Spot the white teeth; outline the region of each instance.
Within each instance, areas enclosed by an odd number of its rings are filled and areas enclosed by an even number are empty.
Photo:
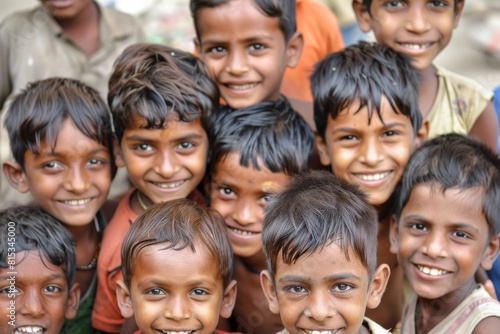
[[[186,181],[184,180],[183,180],[176,183],[155,183],[155,185],[163,189],[173,189],[178,187],[184,183]]]
[[[254,84],[238,85],[228,85],[228,87],[234,90],[245,90],[250,89],[256,86],[255,82]]]
[[[441,270],[439,269],[426,267],[418,265],[418,269],[422,272],[427,275],[434,276],[440,276],[448,273],[447,271]]]
[[[191,330],[189,331],[174,331],[162,330],[162,333],[167,334],[189,334],[195,332]]]
[[[336,330],[328,330],[324,331],[314,330],[306,330],[307,333],[312,334],[334,334],[339,332]]]
[[[427,48],[431,45],[428,43],[424,44],[402,44],[402,46],[409,49],[418,50],[426,48]]]
[[[72,200],[67,200],[63,201],[64,204],[72,206],[78,206],[83,205],[91,201],[91,200],[89,197],[88,199]]]
[[[355,174],[357,175],[355,176],[364,181],[376,181],[381,180],[387,177],[390,173],[391,172],[384,172],[386,173],[368,174]]]
[[[258,234],[258,233],[247,231],[241,230],[231,227],[229,228],[235,233],[241,235],[254,235]]]
[[[17,328],[14,333],[16,334],[19,333],[41,333],[45,330],[41,327],[37,326],[23,326]]]

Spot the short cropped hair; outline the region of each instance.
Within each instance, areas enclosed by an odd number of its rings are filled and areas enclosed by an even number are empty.
[[[266,16],[279,19],[279,26],[284,35],[286,43],[288,42],[296,31],[296,0],[253,0],[258,7]],[[204,8],[212,8],[224,5],[234,0],[190,0],[190,5],[191,15],[192,15],[197,36],[200,41],[200,34],[197,17],[198,11]]]
[[[482,211],[488,223],[490,236],[500,233],[500,157],[483,143],[473,138],[458,134],[445,134],[426,142],[412,154],[402,178],[400,195],[397,203],[396,214],[399,221],[402,210],[409,200],[412,190],[417,186],[422,184],[429,185],[438,191],[445,191],[451,188],[456,188],[463,190],[474,188],[479,189],[482,196]]]
[[[34,154],[38,154],[40,146],[46,141],[54,149],[58,134],[63,122],[70,119],[81,132],[86,136],[109,149],[111,157],[113,154],[113,133],[112,135],[110,113],[106,104],[96,90],[76,80],[64,78],[51,78],[30,83],[22,92],[15,96],[7,111],[4,125],[9,135],[11,151],[15,160],[20,164],[21,168],[25,171],[24,160],[25,153],[28,149]],[[116,171],[116,167],[112,160],[112,176]]]
[[[260,170],[258,159],[262,159],[263,164],[273,173],[281,172],[290,175],[307,171],[310,157],[314,148],[314,133],[302,116],[293,110],[289,102],[284,96],[277,101],[266,101],[244,108],[235,110],[224,106],[217,115],[209,134],[209,139],[211,146],[210,170],[212,170],[216,163],[222,160],[230,153],[237,153],[241,154],[240,165],[247,167],[251,164],[255,169]]]
[[[225,287],[231,282],[233,269],[233,252],[225,228],[223,218],[214,210],[202,207],[190,199],[179,199],[153,205],[141,214],[133,224],[124,241],[121,252],[122,260],[122,269],[125,282],[130,288],[134,270],[135,262],[141,251],[148,246],[166,243],[164,250],[170,249],[180,251],[188,247],[195,252],[195,244],[204,246],[215,260],[218,271]]]
[[[108,103],[112,112],[114,128],[117,137],[120,142],[124,131],[135,116],[147,121],[146,129],[162,129],[167,121],[173,116],[178,120],[184,122],[192,122],[200,118],[203,127],[208,130],[211,113],[218,109],[220,95],[216,86],[210,78],[208,71],[203,62],[191,54],[165,45],[144,43],[140,43],[128,46],[115,61],[114,68],[109,83]]]
[[[36,250],[43,261],[47,260],[54,265],[60,267],[64,270],[69,288],[73,285],[75,276],[76,257],[75,244],[74,238],[66,228],[53,217],[37,206],[16,206],[0,211],[0,234],[2,237],[0,240],[0,267],[4,269],[9,268],[8,258],[10,254],[15,253],[32,251]],[[15,241],[13,243],[8,239],[12,237]]]
[[[315,69],[310,79],[314,102],[314,119],[318,133],[324,138],[327,124],[329,117],[336,118],[340,112],[354,103],[360,102],[358,111],[368,106],[368,123],[376,110],[377,116],[381,117],[381,100],[384,95],[395,112],[400,113],[410,118],[415,136],[422,125],[422,117],[419,110],[418,99],[419,76],[418,72],[411,64],[411,59],[403,54],[398,53],[383,45],[364,42],[360,42],[341,51],[329,55],[315,65]]]
[[[273,282],[279,256],[286,265],[293,263],[302,257],[321,250],[332,243],[336,243],[345,252],[347,259],[349,253],[354,254],[367,269],[370,279],[375,271],[377,264],[377,241],[378,223],[377,214],[373,206],[368,203],[364,194],[354,185],[349,184],[326,171],[312,171],[307,174],[296,176],[282,192],[278,194],[264,210],[263,231],[262,230],[263,247],[267,261],[267,267]]]

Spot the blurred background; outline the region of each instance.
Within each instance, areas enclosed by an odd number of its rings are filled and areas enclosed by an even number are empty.
[[[464,13],[449,45],[437,58],[437,63],[450,70],[475,79],[488,88],[492,89],[500,84],[500,0],[466,0]],[[143,24],[149,42],[164,43],[188,51],[193,51],[193,43],[194,31],[189,10],[189,0],[98,0],[102,5],[110,6],[137,16]],[[0,21],[15,11],[30,8],[38,4],[38,0],[0,0]],[[337,13],[341,26],[345,28],[347,24],[352,23],[353,17],[349,6],[344,6],[351,0],[321,0],[331,6]],[[342,29],[348,33],[347,29]]]

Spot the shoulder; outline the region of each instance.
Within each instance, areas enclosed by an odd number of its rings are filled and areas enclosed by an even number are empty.
[[[445,69],[435,64],[438,76],[446,83],[446,89],[452,89],[462,94],[473,96],[478,96],[486,100],[491,101],[493,97],[493,92],[489,90],[478,82],[472,79],[451,71]]]
[[[498,329],[500,326],[500,317],[490,316],[480,321],[474,329],[472,333],[475,334],[494,334],[498,333]]]
[[[25,25],[28,23],[33,24],[37,22],[32,22],[32,18],[36,16],[36,17],[40,16],[47,16],[41,7],[35,7],[37,8],[26,10],[16,12],[9,16],[4,19],[0,24],[0,32],[4,33],[7,32],[19,32],[23,29],[26,29]],[[41,21],[37,23],[42,23]]]

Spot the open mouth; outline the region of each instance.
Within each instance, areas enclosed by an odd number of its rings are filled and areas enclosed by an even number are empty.
[[[419,265],[417,265],[418,270],[423,273],[430,276],[440,276],[450,273],[447,271],[441,270],[436,268],[432,268]]]
[[[186,182],[186,180],[182,180],[174,183],[152,183],[156,186],[163,189],[174,189],[179,187]]]
[[[306,333],[311,334],[335,334],[340,332],[340,330],[321,330],[323,331],[317,330],[304,330]]]
[[[38,326],[20,326],[14,330],[14,334],[35,333],[43,333],[47,330],[45,328]]]
[[[231,89],[234,90],[242,90],[240,91],[251,89],[257,86],[257,83],[251,83],[253,84],[237,85],[227,84],[226,86]]]
[[[424,50],[430,48],[433,43],[416,44],[408,43],[400,43],[401,46],[407,49],[414,50]]]
[[[257,235],[261,233],[247,231],[234,228],[235,227],[230,227],[228,226],[229,229],[236,234],[246,236]]]
[[[196,331],[194,330],[177,331],[165,330],[160,331],[165,334],[190,334]]]
[[[69,200],[59,201],[66,205],[73,206],[79,206],[84,205],[88,203],[92,200],[92,198],[89,198],[85,199],[73,200]]]
[[[391,173],[392,172],[383,172],[385,173],[366,174],[354,174],[356,177],[363,181],[379,181],[384,179],[388,177]]]

